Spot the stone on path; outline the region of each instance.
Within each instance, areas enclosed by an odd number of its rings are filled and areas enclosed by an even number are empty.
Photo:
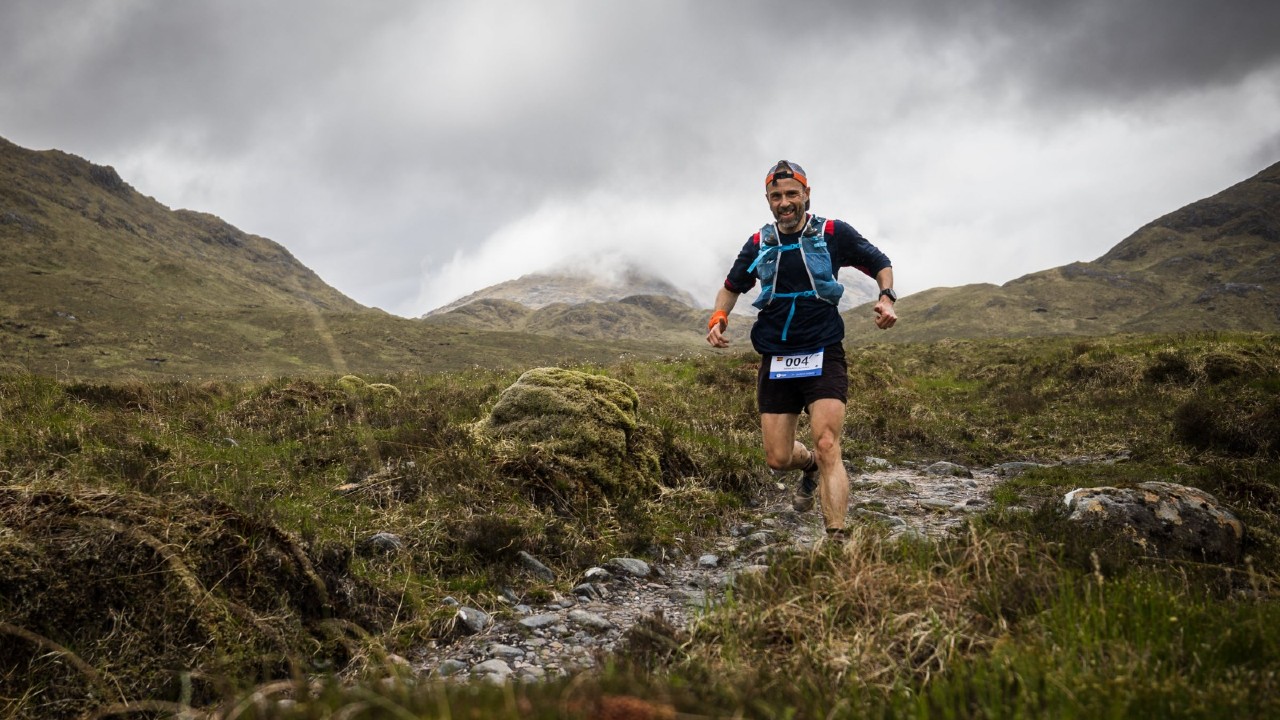
[[[522,618],[518,623],[519,626],[527,630],[537,630],[546,628],[554,625],[560,622],[561,618],[558,614],[550,613],[545,613]]]
[[[481,676],[486,680],[495,684],[504,684],[513,671],[511,667],[503,660],[495,658],[478,664],[472,668],[472,675]]]
[[[492,623],[492,618],[485,612],[471,607],[463,606],[458,609],[455,616],[461,628],[469,634],[477,634],[484,631]]]
[[[649,564],[641,560],[632,558],[615,558],[606,563],[608,568],[620,573],[640,578],[649,577],[652,573],[652,569]]]
[[[568,618],[571,622],[594,631],[604,632],[614,628],[615,626],[612,622],[599,615],[582,610],[573,610],[568,613]]]
[[[927,467],[925,471],[928,475],[955,477],[973,478],[972,471],[968,468],[958,464],[945,461],[939,461]]]

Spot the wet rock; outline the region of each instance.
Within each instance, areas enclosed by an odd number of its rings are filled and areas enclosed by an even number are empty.
[[[584,573],[583,578],[584,582],[599,583],[607,582],[612,579],[613,575],[608,571],[602,568],[594,567],[589,569]]]
[[[539,630],[549,628],[555,625],[561,621],[561,617],[557,614],[551,613],[545,613],[523,618],[517,623],[520,627],[527,630]]]
[[[1048,467],[1050,466],[1032,462],[1009,462],[998,465],[994,468],[994,472],[1000,477],[1010,478],[1018,476],[1030,469]]]
[[[554,582],[556,576],[554,572],[544,564],[526,551],[518,551],[517,557],[522,565],[532,573],[535,577],[548,582]]]
[[[652,573],[652,569],[649,564],[641,560],[632,558],[614,558],[605,565],[614,572],[640,578],[649,577]]]
[[[614,628],[614,624],[602,616],[583,610],[571,610],[568,615],[568,619],[572,622],[580,626],[599,632],[604,632]]]
[[[1080,488],[1067,493],[1064,499],[1072,521],[1085,523],[1128,539],[1148,554],[1166,557],[1180,557],[1212,562],[1235,563],[1241,556],[1244,527],[1238,518],[1212,495],[1200,489],[1164,482],[1144,482],[1133,488]]]
[[[501,684],[505,683],[513,671],[509,664],[501,659],[495,658],[480,663],[473,667],[471,672],[473,676],[479,676],[486,680],[495,684]]]
[[[973,478],[972,472],[969,468],[953,463],[945,461],[940,461],[928,466],[925,470],[927,474],[936,476]]]
[[[908,524],[903,518],[885,513],[865,508],[859,508],[853,511],[856,516],[882,522],[892,527],[899,527]]]
[[[509,661],[525,657],[525,651],[509,645],[499,644],[495,644],[488,647],[488,652],[492,657]]]
[[[464,671],[469,667],[466,662],[453,658],[449,658],[444,660],[436,667],[435,672],[442,677],[452,676]]]
[[[572,594],[592,600],[603,600],[609,598],[609,592],[603,585],[591,583],[581,583],[573,588]]]
[[[455,615],[458,625],[466,634],[478,634],[484,631],[492,622],[492,617],[483,611],[473,608],[465,606],[460,606]]]
[[[926,539],[926,536],[918,530],[908,525],[905,525],[896,529],[890,533],[887,539],[892,542],[915,541]]]

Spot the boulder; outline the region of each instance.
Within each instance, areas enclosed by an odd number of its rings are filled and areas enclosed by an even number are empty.
[[[1144,482],[1133,488],[1100,487],[1076,489],[1066,494],[1064,500],[1072,521],[1086,523],[1129,539],[1147,554],[1161,557],[1186,558],[1211,562],[1234,563],[1241,558],[1244,528],[1240,520],[1211,494],[1199,489],[1166,482]]]
[[[608,377],[562,368],[548,367],[529,370],[502,392],[488,416],[477,425],[478,433],[493,444],[495,454],[507,474],[536,488],[545,488],[551,492],[538,495],[539,500],[568,508],[609,504],[649,497],[658,491],[660,474],[659,433],[638,419],[639,399],[633,387]]]

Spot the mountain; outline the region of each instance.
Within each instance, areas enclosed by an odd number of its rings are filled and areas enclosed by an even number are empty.
[[[429,325],[527,333],[548,337],[595,341],[631,340],[655,348],[666,347],[672,350],[700,349],[705,346],[702,329],[709,311],[695,308],[681,301],[662,295],[634,295],[611,301],[570,303],[558,302],[532,309],[516,301],[493,298],[474,300],[451,311],[425,316],[422,321]]]
[[[532,273],[484,288],[429,312],[425,317],[444,314],[480,300],[494,300],[511,301],[533,310],[557,303],[570,305],[618,300],[635,295],[659,295],[671,297],[690,307],[697,307],[697,302],[693,296],[665,281],[632,265],[614,270],[615,279],[605,280],[584,272],[544,272]]]
[[[451,370],[464,367],[519,367],[571,358],[577,361],[608,361],[622,352],[644,355],[659,352],[648,344],[621,340],[606,345],[421,323],[362,306],[325,283],[277,242],[243,232],[210,214],[171,209],[133,189],[112,169],[57,150],[32,151],[0,139],[0,368],[0,373],[25,371],[74,378],[254,376],[288,374]]]
[[[1279,162],[1244,181],[1146,224],[1095,261],[1074,263],[1022,276],[1001,286],[979,284],[950,288],[935,288],[904,297],[898,302],[899,324],[889,332],[851,331],[869,325],[870,305],[844,313],[852,342],[875,341],[899,342],[1000,336],[1093,335],[1134,332],[1241,331],[1280,332],[1280,166]]]
[[[648,343],[670,344],[678,348],[697,347],[702,338],[697,331],[709,311],[698,309],[694,296],[663,279],[634,266],[616,269],[614,279],[606,280],[581,272],[539,272],[484,288],[435,310],[422,317],[426,324],[484,330],[532,333],[538,335],[596,341],[607,341],[619,338],[641,339]]]

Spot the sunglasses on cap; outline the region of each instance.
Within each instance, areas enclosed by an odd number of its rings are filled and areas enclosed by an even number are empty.
[[[766,177],[765,183],[766,187],[778,180],[793,178],[800,182],[804,187],[808,188],[807,177],[804,170],[797,164],[782,160],[773,166]]]

